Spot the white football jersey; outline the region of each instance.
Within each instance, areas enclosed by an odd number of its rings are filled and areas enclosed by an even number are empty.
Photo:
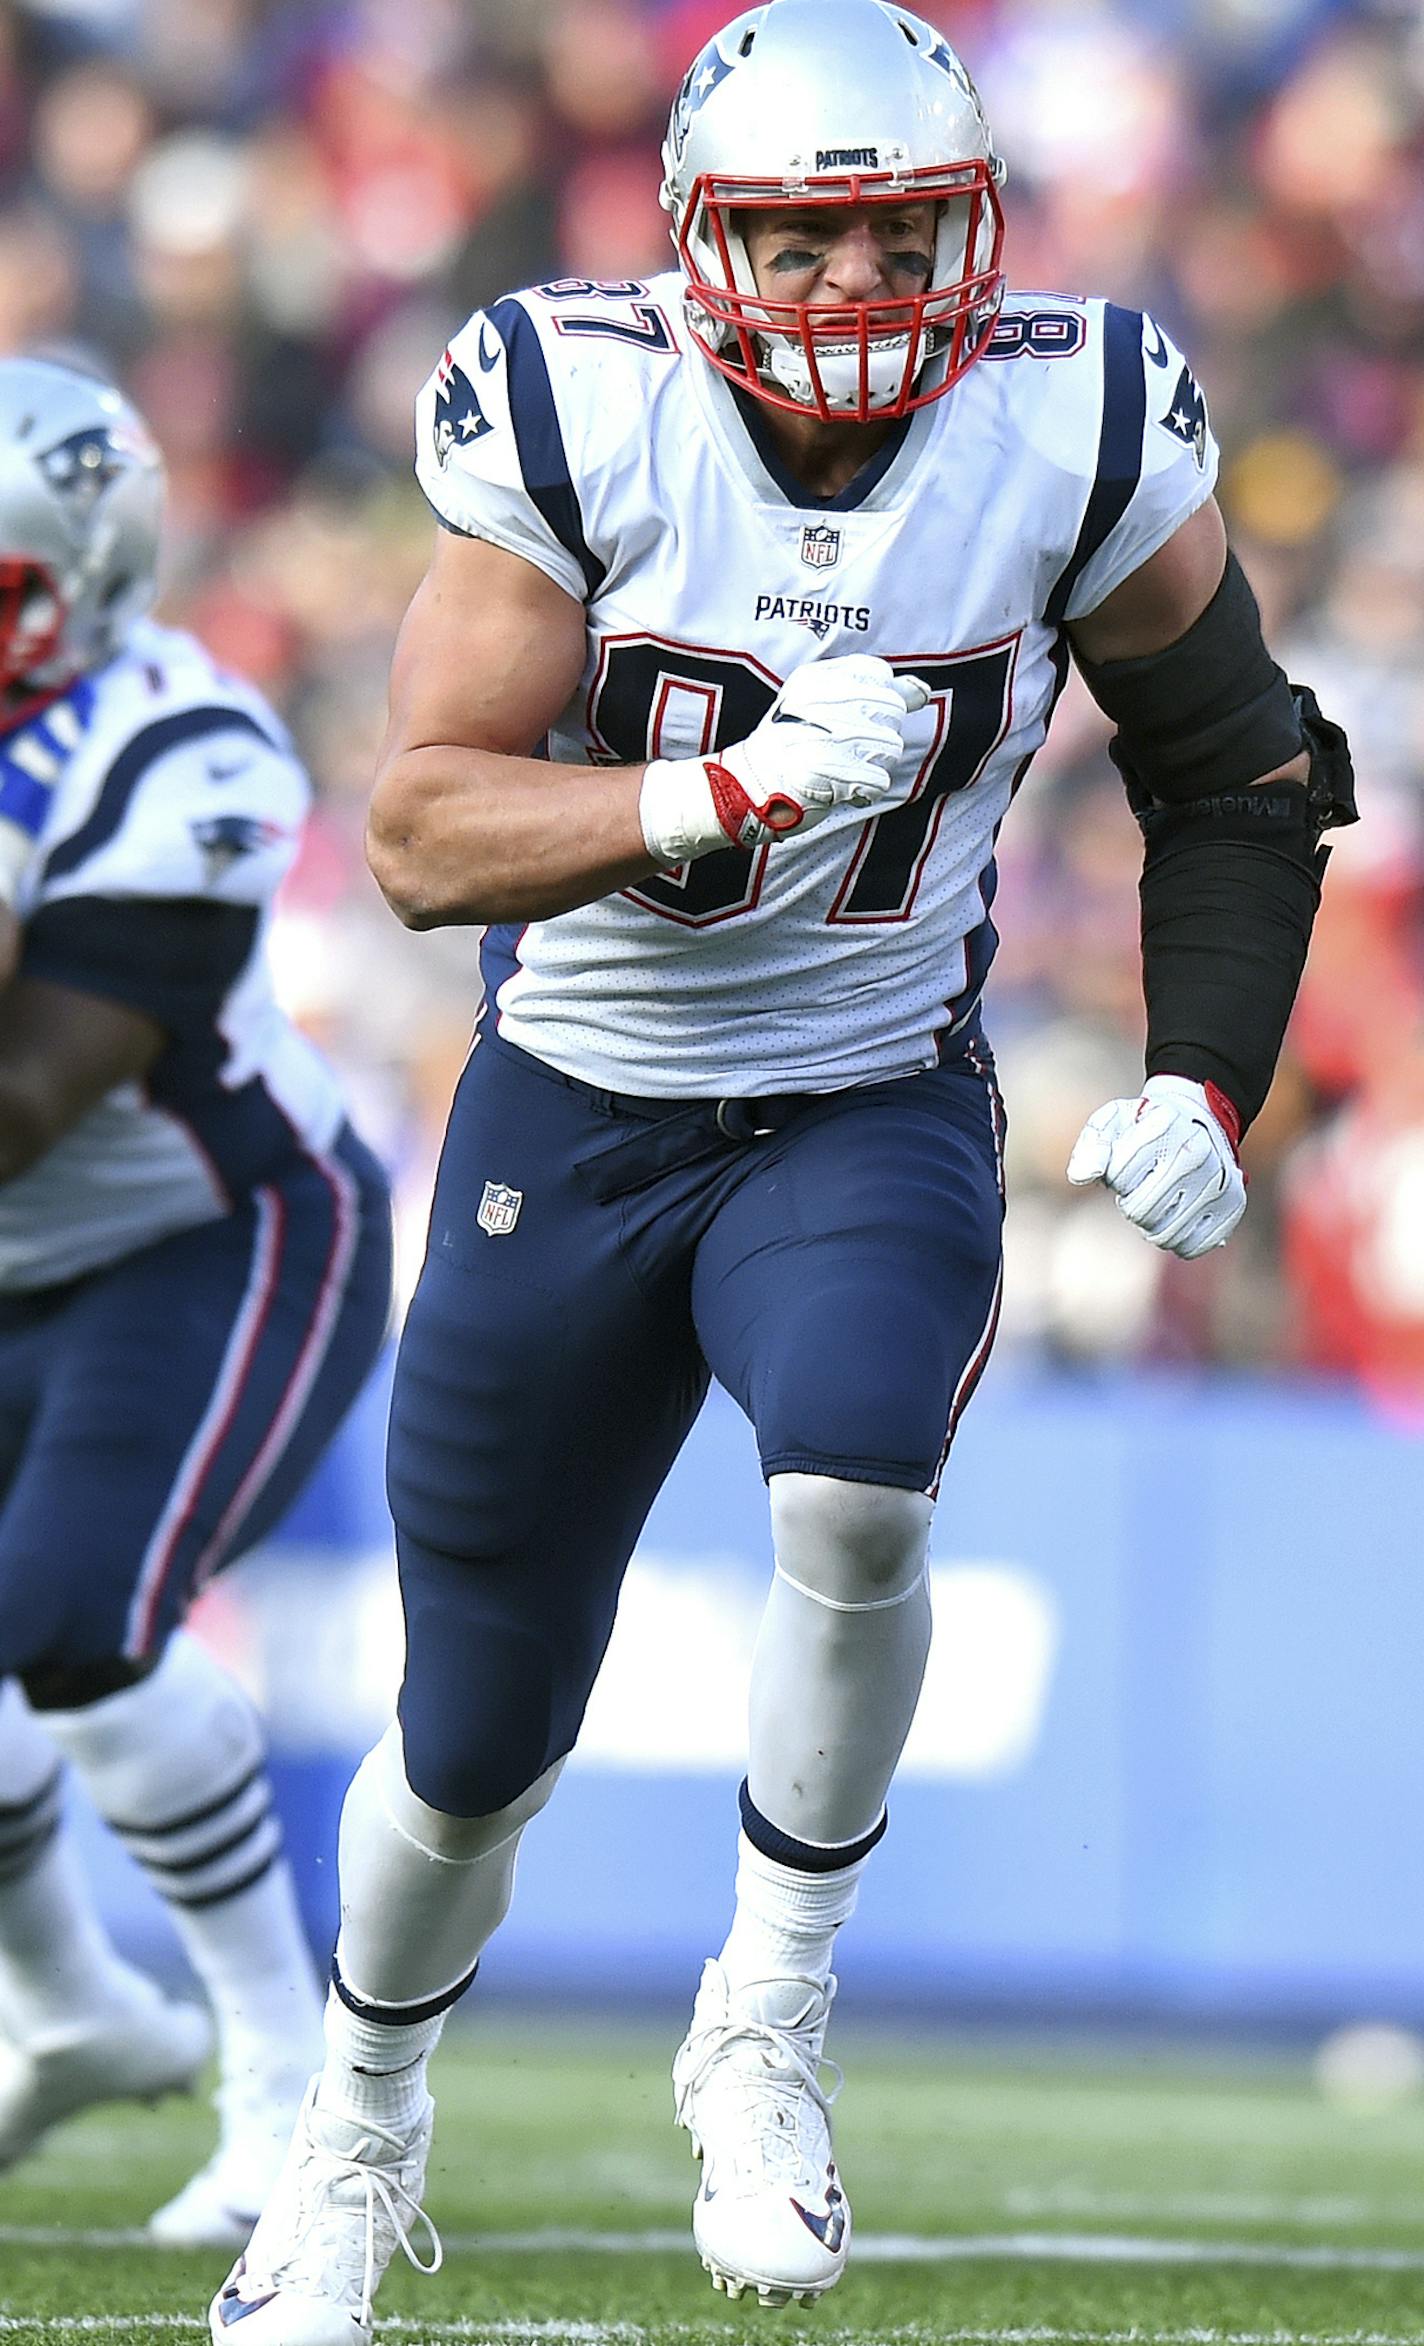
[[[499,302],[459,332],[417,402],[417,476],[443,524],[517,552],[587,604],[588,656],[579,689],[546,744],[555,761],[632,762],[724,748],[752,731],[786,677],[805,661],[868,652],[926,680],[933,698],[912,725],[887,812],[840,810],[808,832],[752,851],[726,849],[557,917],[487,934],[486,979],[503,1035],[565,1072],[610,1089],[659,1097],[823,1090],[901,1076],[933,1064],[945,1036],[972,1018],[993,951],[994,837],[1046,729],[1068,665],[1062,623],[1090,611],[1169,537],[1213,489],[1218,456],[1190,368],[1152,320],[1102,301],[1033,294],[1010,297],[987,352],[946,396],[904,420],[846,491],[818,500],[784,469],[755,405],[709,366],[687,336],[678,273],[645,282],[563,281]]]
[[[235,1198],[285,1168],[298,1151],[324,1152],[344,1119],[335,1075],[275,1003],[263,945],[272,899],[296,852],[310,787],[281,723],[256,691],[220,670],[192,638],[144,621],[115,659],[88,679],[83,726],[59,777],[21,894],[25,973],[144,1009],[165,1028],[169,1041],[145,1080],[113,1088],[25,1173],[0,1187],[0,1292],[55,1284],[120,1258],[155,1239],[228,1213]]]

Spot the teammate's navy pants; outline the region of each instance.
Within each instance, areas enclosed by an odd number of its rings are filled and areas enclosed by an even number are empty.
[[[327,1155],[302,1157],[222,1217],[160,1241],[64,1287],[0,1300],[0,1676],[157,1654],[195,1591],[223,1564],[271,1531],[294,1497],[362,1386],[382,1343],[389,1315],[391,1239],[388,1188],[379,1166],[348,1127]]]
[[[409,1780],[422,1799],[450,1814],[485,1815],[503,1808],[573,1744],[610,1633],[621,1580],[644,1520],[715,1375],[751,1418],[765,1475],[795,1471],[930,1491],[992,1338],[1000,1277],[1000,1107],[985,1047],[973,1038],[954,1062],[903,1080],[766,1108],[781,1128],[764,1137],[729,1138],[710,1103],[635,1103],[576,1084],[493,1035],[477,1046],[457,1091],[436,1188],[427,1258],[400,1347],[392,1405],[388,1472],[409,1638],[401,1711]],[[762,1119],[738,1102],[722,1118],[739,1130]]]

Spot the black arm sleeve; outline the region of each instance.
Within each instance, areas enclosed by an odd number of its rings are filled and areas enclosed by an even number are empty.
[[[1141,898],[1144,987],[1148,1013],[1147,1074],[1174,1072],[1218,1085],[1239,1110],[1243,1131],[1256,1116],[1268,1092],[1305,962],[1329,850],[1319,844],[1323,827],[1356,820],[1350,756],[1343,731],[1321,715],[1312,693],[1297,688],[1294,701],[1311,762],[1308,783],[1267,784],[1166,807],[1136,804],[1146,843]]]
[[[1270,1084],[1305,960],[1327,854],[1318,844],[1324,828],[1355,821],[1353,774],[1343,731],[1322,716],[1312,692],[1290,685],[1264,645],[1257,602],[1234,555],[1229,555],[1216,595],[1191,628],[1174,643],[1151,655],[1103,664],[1075,654],[1091,693],[1118,728],[1110,747],[1147,845],[1141,888],[1144,983],[1148,1014],[1147,1073],[1177,1073],[1217,1084],[1237,1108],[1243,1129],[1259,1111]],[[1310,758],[1307,781],[1263,784],[1257,779],[1293,761],[1304,746]]]
[[[1141,880],[1141,933],[1148,1026],[1145,1073],[1175,1073],[1218,1085],[1239,1111],[1243,1132],[1259,1112],[1270,1085],[1302,972],[1320,891],[1319,870],[1259,843],[1187,834],[1168,855],[1148,855]]]

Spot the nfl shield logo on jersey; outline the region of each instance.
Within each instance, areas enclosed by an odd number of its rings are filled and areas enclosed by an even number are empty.
[[[492,1181],[486,1182],[477,1212],[478,1226],[490,1235],[502,1235],[513,1232],[523,1203],[523,1192]]]
[[[825,524],[804,526],[801,536],[800,557],[804,564],[814,569],[822,569],[833,565],[838,561],[841,547],[841,532]]]

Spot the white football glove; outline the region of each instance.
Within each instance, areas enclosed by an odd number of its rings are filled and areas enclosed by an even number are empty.
[[[1228,1120],[1235,1121],[1235,1112],[1216,1088],[1173,1074],[1150,1076],[1138,1098],[1112,1100],[1088,1118],[1068,1161],[1067,1178],[1077,1186],[1100,1180],[1114,1194],[1121,1212],[1155,1245],[1189,1260],[1225,1243],[1246,1209],[1247,1194]]]
[[[752,847],[811,827],[841,805],[870,810],[882,803],[892,787],[892,769],[903,752],[905,720],[928,704],[929,688],[917,678],[896,676],[884,660],[859,653],[805,664],[786,681],[767,715],[744,741],[709,757],[654,760],[646,769],[640,795],[640,819],[649,854],[668,867],[728,845]]]

